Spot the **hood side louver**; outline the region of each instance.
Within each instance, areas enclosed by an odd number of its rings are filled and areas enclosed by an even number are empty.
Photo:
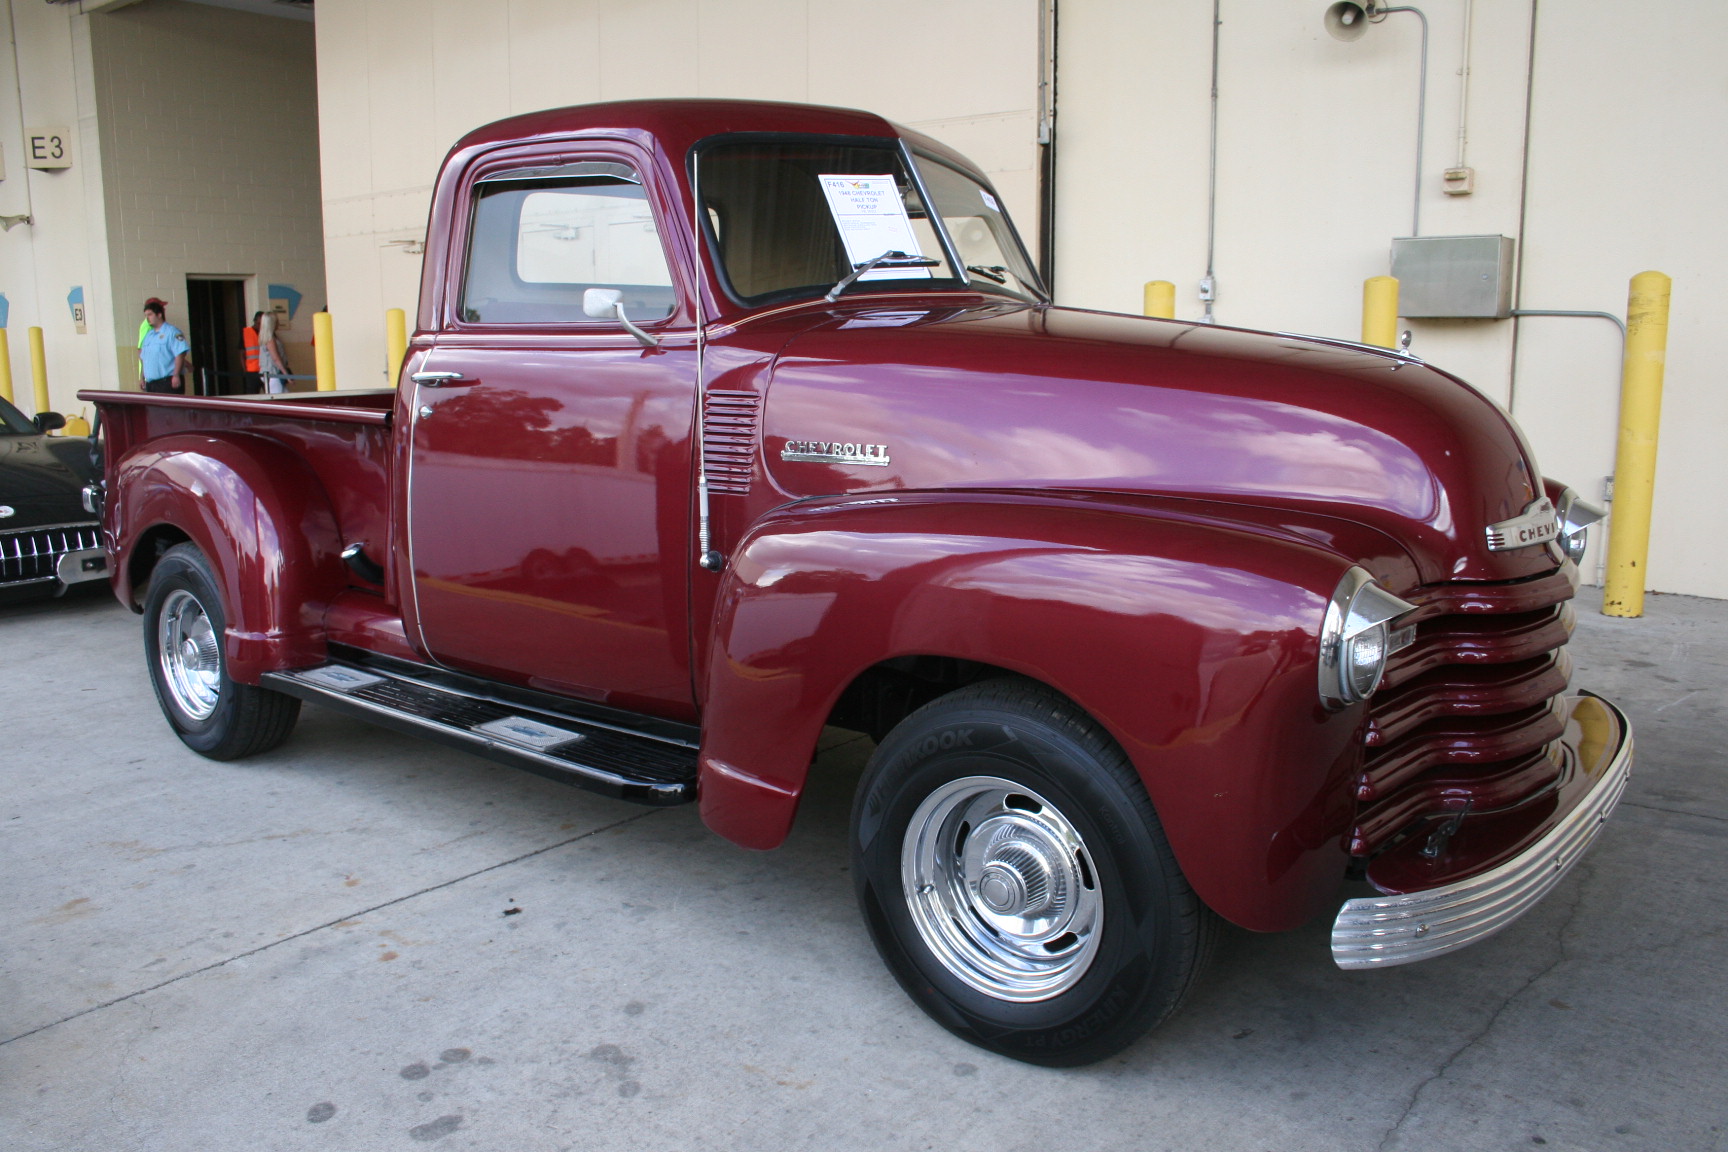
[[[703,428],[703,446],[709,492],[744,495],[749,492],[753,474],[762,396],[755,392],[713,389],[708,391]]]

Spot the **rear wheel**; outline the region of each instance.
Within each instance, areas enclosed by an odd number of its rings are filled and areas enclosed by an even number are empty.
[[[214,575],[206,557],[189,542],[169,549],[153,570],[145,602],[143,626],[147,661],[155,691],[167,721],[186,745],[211,759],[232,760],[262,752],[283,743],[296,722],[301,701],[274,691],[235,682],[228,676],[223,644],[226,621]]]
[[[860,902],[879,951],[906,991],[940,1024],[974,1044],[1017,1059],[1059,1067],[1089,1063],[1114,1054],[1175,1011],[1210,955],[1217,921],[1195,896],[1179,870],[1138,777],[1115,742],[1062,695],[1028,681],[1004,679],[963,688],[915,712],[884,740],[861,781],[853,818],[855,874]]]

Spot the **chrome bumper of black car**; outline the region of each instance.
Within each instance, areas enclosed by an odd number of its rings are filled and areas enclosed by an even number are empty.
[[[98,524],[67,524],[0,531],[0,588],[48,583],[65,584],[104,578],[108,575]]]

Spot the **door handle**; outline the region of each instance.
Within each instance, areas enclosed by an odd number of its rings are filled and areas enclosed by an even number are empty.
[[[423,371],[413,373],[410,378],[416,383],[428,387],[439,387],[465,385],[476,383],[475,379],[458,372],[440,371]]]

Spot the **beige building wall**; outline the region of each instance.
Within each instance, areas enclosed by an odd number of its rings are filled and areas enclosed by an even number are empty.
[[[730,96],[814,101],[870,108],[943,139],[990,169],[1028,235],[1035,224],[1039,0],[954,0],[936,5],[890,0],[861,5],[819,0],[323,0],[318,25],[325,230],[340,379],[345,387],[384,383],[383,309],[414,309],[428,194],[444,150],[467,129],[503,116],[561,104],[649,96]],[[1533,0],[1474,0],[1466,158],[1477,174],[1473,196],[1444,196],[1439,176],[1457,157],[1466,0],[1426,0],[1431,29],[1420,209],[1421,235],[1501,234],[1519,241],[1519,307],[1624,312],[1629,277],[1651,267],[1676,279],[1650,576],[1652,589],[1728,597],[1728,533],[1695,530],[1690,507],[1728,482],[1728,454],[1720,450],[1728,404],[1707,361],[1706,319],[1728,305],[1728,240],[1713,221],[1728,167],[1728,94],[1715,53],[1728,31],[1728,6],[1677,0],[1657,19],[1633,19],[1607,0],[1549,0],[1533,22]],[[1393,13],[1353,44],[1331,39],[1321,27],[1325,0],[1221,0],[1215,260],[1219,323],[1358,338],[1363,279],[1388,272],[1390,240],[1412,233],[1420,27],[1413,14]],[[1137,313],[1146,279],[1175,281],[1180,318],[1201,315],[1196,287],[1207,266],[1211,4],[1060,0],[1056,289],[1061,303]],[[1545,470],[1598,500],[1613,466],[1620,358],[1618,332],[1601,319],[1409,321],[1416,353],[1472,382],[1518,416]],[[1594,576],[1602,532],[1584,566]]]
[[[0,293],[7,299],[6,320],[16,401],[25,414],[34,413],[27,330],[42,327],[52,410],[77,413],[76,391],[114,377],[114,349],[105,334],[113,329],[113,303],[108,278],[106,227],[102,210],[103,167],[96,126],[95,78],[86,20],[35,0],[0,0],[8,42],[0,47],[0,156],[5,164],[0,186],[0,215],[34,217],[0,233]],[[25,129],[66,128],[70,135],[71,167],[51,171],[26,168]],[[75,288],[82,289],[86,312],[85,333],[78,333],[69,299]]]
[[[170,322],[187,329],[187,276],[237,278],[247,282],[247,314],[269,307],[269,285],[288,285],[302,297],[282,340],[294,371],[312,374],[310,314],[325,305],[322,225],[318,189],[317,78],[313,24],[176,0],[146,0],[108,12],[71,19],[88,27],[96,69],[95,94],[104,167],[104,196],[114,295],[119,307],[103,331],[118,365],[101,386],[137,387],[136,341],[143,300],[155,295],[168,302]]]
[[[1640,15],[1607,0],[1542,2],[1533,29],[1531,0],[1474,0],[1468,114],[1468,163],[1477,170],[1474,196],[1446,197],[1440,173],[1456,159],[1466,0],[1426,0],[1431,36],[1420,214],[1422,235],[1504,234],[1521,242],[1520,308],[1606,311],[1624,317],[1630,276],[1654,268],[1675,278],[1649,584],[1656,590],[1728,597],[1728,535],[1693,510],[1728,483],[1728,397],[1718,383],[1708,319],[1728,308],[1728,235],[1716,222],[1728,173],[1728,96],[1718,50],[1728,36],[1728,5],[1681,0]],[[1411,233],[1420,27],[1413,14],[1393,13],[1352,44],[1331,39],[1321,26],[1326,0],[1221,0],[1214,314],[1219,323],[1359,338],[1363,279],[1388,272],[1390,239]],[[1138,312],[1143,281],[1167,278],[1178,285],[1178,317],[1199,317],[1198,283],[1206,269],[1212,5],[1199,0],[1187,4],[1062,3],[1060,40],[1057,286],[1062,303]],[[1610,322],[1590,319],[1407,321],[1416,354],[1465,377],[1516,414],[1546,472],[1598,500],[1614,460],[1620,367],[1620,338]],[[1597,532],[1585,578],[1594,578],[1602,534]]]
[[[874,0],[866,4],[809,0],[320,0],[317,12],[325,228],[339,381],[344,388],[385,384],[384,310],[403,307],[413,320],[421,262],[414,250],[423,238],[432,182],[447,149],[468,129],[510,115],[569,104],[649,97],[722,97],[787,100],[867,108],[939,138],[984,165],[1021,221],[1035,221],[1038,0]]]

